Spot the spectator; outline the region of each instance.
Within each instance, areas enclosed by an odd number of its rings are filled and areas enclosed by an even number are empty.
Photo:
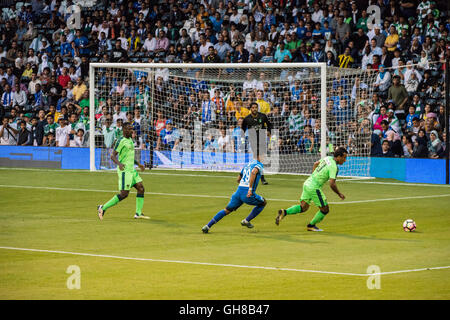
[[[70,146],[73,147],[89,147],[84,130],[85,129],[79,128],[77,131],[73,141]]]
[[[25,146],[29,144],[30,142],[30,133],[27,128],[26,126],[26,122],[24,121],[20,121],[19,124],[18,136],[17,145],[20,146]]]
[[[216,53],[214,46],[211,45],[208,49],[208,54],[203,58],[203,62],[208,63],[216,63],[220,62],[220,59]]]
[[[400,156],[402,153],[401,142],[401,138],[398,132],[390,126],[388,121],[386,120],[381,121],[382,133],[383,142],[388,140],[389,145],[389,149],[392,153],[392,154]]]
[[[374,88],[378,90],[380,95],[385,96],[390,88],[391,81],[391,76],[389,71],[386,71],[384,65],[380,65],[378,74],[376,80],[374,84]],[[395,93],[396,92],[398,90],[394,89]],[[399,86],[397,85],[396,89]]]
[[[112,50],[112,46],[111,42],[106,36],[105,32],[101,31],[100,36],[98,43],[98,47],[97,54],[100,55],[104,54],[111,51]]]
[[[12,41],[11,44],[11,48],[8,50],[7,51],[5,58],[7,61],[12,62],[16,61],[16,60],[18,56],[18,52],[21,51],[17,44],[17,41]]]
[[[326,57],[326,61],[327,66],[332,67],[338,67],[339,65],[332,51],[327,51]]]
[[[67,88],[68,84],[68,83],[71,79],[69,75],[68,76],[68,71],[67,67],[63,67],[62,69],[62,73],[58,76],[58,82],[64,89]]]
[[[428,153],[429,153],[427,145],[427,138],[425,132],[425,130],[421,129],[420,129],[418,133],[418,135],[414,143],[413,154],[413,158],[428,158]]]
[[[87,89],[87,87],[84,83],[83,79],[82,78],[78,78],[77,80],[77,84],[74,86],[73,91],[73,96],[75,101],[80,101],[84,93]]]
[[[128,58],[128,55],[126,51],[122,48],[121,43],[120,41],[116,41],[115,44],[115,48],[111,51],[110,58],[111,62],[126,62]]]
[[[10,118],[6,116],[2,118],[2,124],[0,127],[0,145],[15,145],[17,144],[17,140],[16,135],[18,134],[18,130],[16,126],[15,129],[10,123]]]
[[[339,69],[340,68],[347,68],[351,66],[355,61],[351,55],[351,51],[349,47],[347,47],[344,52],[344,53],[338,56]]]
[[[380,140],[381,131],[377,129],[373,131],[371,135],[371,151],[370,156],[373,157],[378,157],[382,156],[383,152],[382,154],[381,138]]]
[[[220,136],[217,141],[218,149],[219,152],[226,152],[234,150],[234,147],[232,138],[228,135],[226,130],[225,129],[221,129],[220,132]]]
[[[39,123],[39,119],[37,117],[33,117],[31,121],[30,136],[30,138],[27,145],[36,146],[41,146],[43,141],[44,133],[43,125]]]
[[[240,41],[237,45],[236,49],[235,49],[233,58],[233,62],[238,63],[244,63],[248,62],[249,58],[249,53],[244,47],[244,42]]]
[[[388,119],[387,110],[385,106],[381,106],[380,109],[379,114],[376,116],[373,127],[374,130],[382,130],[381,122]]]
[[[256,102],[258,105],[258,111],[267,115],[268,114],[270,113],[270,104],[266,101],[264,100],[263,91],[264,90],[257,90],[256,101]]]
[[[75,39],[73,40],[74,44],[80,55],[90,55],[90,48],[88,47],[89,43],[89,42],[88,38],[84,35],[83,35],[81,30],[79,29],[77,29],[75,35]],[[99,34],[99,38],[100,40],[100,36]]]
[[[27,103],[28,101],[26,93],[22,89],[19,83],[16,83],[14,86],[13,100],[13,104],[20,107],[21,109],[25,111],[29,111],[29,106]]]
[[[418,119],[419,117],[420,116],[416,115],[416,108],[413,106],[415,105],[410,105],[408,109],[408,115],[407,113],[404,129],[405,127],[406,131],[410,131],[412,129],[413,125],[413,121],[414,119]]]
[[[104,139],[104,144],[107,149],[108,149],[112,148],[115,138],[115,128],[112,124],[112,119],[110,115],[109,114],[105,116],[105,123],[102,128],[102,132]]]
[[[389,29],[389,33],[385,40],[384,44],[389,52],[394,52],[397,47],[397,45],[399,41],[399,36],[395,27],[396,26],[391,25],[391,26]]]
[[[312,128],[310,125],[306,125],[303,130],[303,134],[300,138],[297,144],[297,149],[300,153],[304,153],[311,154],[315,153],[315,147],[316,139],[312,130]]]
[[[178,145],[180,136],[179,135],[178,129],[175,128],[171,119],[170,119],[166,121],[165,128],[161,130],[161,131],[158,137],[156,149],[154,150],[167,150],[171,151],[172,150]]]
[[[304,128],[305,122],[304,124],[304,119],[299,110],[297,105],[294,105],[287,121],[288,121],[289,132],[291,137],[293,140],[297,140],[296,137],[300,135]]]
[[[351,30],[350,25],[344,22],[344,18],[340,15],[337,19],[337,24],[335,29],[336,33],[336,40],[338,40],[343,47],[344,45],[349,38],[351,34]]]
[[[69,147],[70,140],[69,138],[70,130],[70,126],[67,126],[67,120],[65,120],[63,116],[60,116],[58,120],[59,125],[60,126],[56,127],[55,133],[56,145],[58,147]]]
[[[2,108],[5,110],[7,110],[11,109],[14,105],[14,94],[11,89],[11,85],[7,84],[3,87],[5,88],[3,94],[2,94],[0,103]]]
[[[386,140],[384,140],[382,144],[382,154],[379,156],[384,157],[394,157],[394,154],[392,153],[390,149],[390,145],[388,141]]]
[[[43,146],[52,147],[56,147],[56,141],[55,134],[53,132],[49,132],[46,136],[46,139],[44,143],[43,142]]]
[[[274,55],[274,60],[279,63],[286,61],[286,56],[288,59],[288,61],[292,60],[292,56],[291,52],[287,49],[286,50],[284,42],[280,42],[280,43]]]
[[[144,52],[152,53],[155,51],[157,42],[156,38],[154,38],[152,33],[150,32],[147,33],[147,37],[145,40],[143,45],[141,49]]]
[[[404,85],[400,84],[400,77],[398,76],[394,76],[393,79],[392,86],[389,87],[387,99],[392,100],[397,107],[398,110],[404,110],[404,107],[408,100],[409,96],[407,90],[406,90]]]
[[[412,158],[413,154],[413,148],[414,148],[412,140],[410,136],[403,135],[402,139],[403,153],[403,157],[408,158]]]
[[[233,49],[228,43],[224,42],[224,38],[222,34],[219,34],[218,38],[218,42],[214,45],[214,48],[217,52],[217,54],[222,62],[224,61],[227,54],[233,52]]]
[[[439,158],[443,158],[444,154],[443,146],[441,141],[439,138],[438,132],[436,130],[432,130],[430,134],[429,153],[429,157],[435,159]]]

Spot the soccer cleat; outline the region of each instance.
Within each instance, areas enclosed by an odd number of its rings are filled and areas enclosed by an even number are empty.
[[[101,221],[103,218],[104,212],[103,208],[102,210],[103,205],[99,205],[97,206],[98,216]]]
[[[204,225],[206,226],[202,227],[202,232],[204,233],[208,233],[210,228],[209,227],[208,225]]]
[[[320,232],[323,231],[323,230],[314,225],[312,226],[307,226],[307,230],[310,231]]]
[[[244,226],[246,226],[248,228],[253,228],[254,226],[254,225],[244,219],[244,220],[241,221],[241,225]]]
[[[150,219],[150,218],[149,216],[145,216],[143,213],[139,215],[137,214],[135,214],[134,219]]]
[[[268,185],[269,183],[265,180],[261,180],[262,184],[264,185]]]
[[[275,221],[276,225],[280,225],[279,224],[284,217],[286,216],[286,210],[284,209],[280,209],[278,212],[278,214]]]

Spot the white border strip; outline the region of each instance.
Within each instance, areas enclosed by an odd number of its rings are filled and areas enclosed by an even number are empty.
[[[302,63],[291,63],[287,64],[267,63],[216,63],[212,64],[200,63],[191,63],[187,64],[173,63],[157,63],[159,64],[151,63],[101,63],[97,62],[95,63],[90,63],[90,68],[124,68],[122,69],[131,68],[141,68],[159,69],[163,68],[176,69],[221,69],[219,68],[228,69],[226,68],[241,69],[253,68],[256,69],[284,69],[288,67],[291,68],[314,68],[327,67],[326,62]]]
[[[35,189],[51,190],[62,191],[69,191],[88,192],[111,193],[117,193],[117,190],[108,190],[88,189],[74,188],[52,187],[38,186],[16,185],[0,185],[0,188],[12,188]],[[359,200],[351,201],[329,202],[329,204],[338,205],[352,204],[385,201],[391,201],[402,200],[415,199],[420,200],[426,198],[431,198],[450,197],[450,193],[446,194],[423,196],[417,196],[403,197],[393,198],[375,199]],[[152,195],[184,197],[214,198],[228,199],[232,196],[211,195],[193,194],[164,193],[154,192],[145,192],[145,194]],[[298,202],[298,199],[288,199],[267,198],[265,199],[271,201],[290,202]]]
[[[126,260],[145,261],[154,262],[171,263],[186,264],[210,266],[229,267],[236,268],[259,269],[266,270],[287,271],[311,273],[325,274],[364,277],[378,275],[383,275],[404,273],[431,270],[438,270],[450,268],[450,266],[432,267],[416,269],[376,273],[366,274],[325,271],[289,268],[277,267],[253,266],[230,264],[226,264],[202,262],[174,260],[143,258],[125,257],[120,256],[73,252],[54,250],[35,249],[0,246],[0,249],[9,250],[22,251],[48,253],[83,256]]]

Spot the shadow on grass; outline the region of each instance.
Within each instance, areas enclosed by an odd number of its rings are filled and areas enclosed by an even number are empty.
[[[268,239],[287,242],[294,243],[308,243],[313,244],[324,243],[328,243],[328,241],[322,241],[303,239],[299,238],[300,235],[298,233],[294,233],[292,234],[288,234],[272,235],[274,236],[268,235],[264,235],[260,234],[254,235],[258,238]]]
[[[368,236],[354,235],[342,233],[328,232],[324,231],[326,232],[322,232],[318,233],[324,236],[328,236],[345,238],[350,239],[364,240],[383,241],[393,241],[414,242],[420,242],[423,240],[413,239],[409,239],[393,238],[395,239],[389,238],[380,238],[373,236]]]
[[[293,232],[287,233],[289,232],[270,231],[264,230],[265,231],[252,230],[248,230],[242,229],[243,232],[238,232],[239,228],[238,230],[229,232],[225,231],[214,231],[215,234],[223,236],[229,234],[234,236],[238,235],[244,237],[248,237],[248,240],[261,239],[265,239],[295,243],[307,243],[311,244],[322,243],[328,243],[328,241],[318,240],[303,239],[301,234],[297,232]]]

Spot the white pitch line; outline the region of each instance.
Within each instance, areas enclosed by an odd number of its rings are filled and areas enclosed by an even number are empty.
[[[444,266],[440,267],[437,267],[423,268],[407,270],[392,271],[388,272],[374,273],[370,275],[381,275],[396,274],[413,272],[417,272],[430,270],[434,270],[449,269],[450,267],[450,266]]]
[[[139,172],[140,175],[157,175],[178,177],[190,177],[213,178],[220,178],[235,179],[239,172],[230,172],[230,175],[222,175],[212,174],[215,172],[211,172],[211,174],[196,174],[180,173],[158,172],[152,171],[148,170],[150,171]],[[88,174],[93,173],[97,173],[104,174],[102,173],[113,174],[117,174],[117,171],[115,169],[111,170],[100,170],[93,172],[88,170],[76,169],[47,169],[25,168],[13,168],[1,167],[0,170],[3,170],[28,171],[53,172],[62,173],[66,172],[71,173],[86,173]],[[298,175],[299,179],[298,180],[294,179],[283,178],[273,177],[269,174],[265,176],[269,176],[271,180],[282,181],[292,181],[294,182],[299,181],[303,182],[306,175]],[[341,181],[347,180],[347,179],[342,179]],[[349,179],[348,180],[355,180],[355,179]],[[356,179],[357,181],[362,179]],[[179,170],[175,172],[180,172]],[[169,169],[166,170],[169,171]]]
[[[397,271],[376,273],[368,274],[350,273],[327,271],[313,270],[289,268],[277,267],[253,266],[230,264],[226,264],[202,262],[175,260],[159,259],[143,258],[125,257],[112,255],[108,255],[85,253],[71,252],[55,250],[34,249],[26,248],[8,247],[0,246],[0,249],[21,251],[48,253],[83,256],[105,258],[125,260],[145,261],[154,262],[188,264],[210,266],[227,267],[236,268],[259,269],[265,270],[286,271],[310,273],[327,274],[335,275],[354,276],[365,277],[377,275],[383,275],[413,272],[432,270],[445,269],[450,268],[450,266],[435,267],[407,270],[401,270]]]
[[[417,196],[403,197],[393,198],[375,199],[359,200],[351,201],[329,202],[329,204],[338,205],[352,204],[385,201],[392,201],[401,200],[416,199],[433,198],[446,197],[450,197],[450,193],[446,194],[423,196]],[[118,191],[116,190],[105,190],[91,189],[69,188],[55,187],[35,186],[13,185],[0,185],[0,188],[13,188],[36,189],[67,191],[90,192],[113,193]],[[152,195],[183,197],[215,198],[228,199],[232,196],[209,195],[195,194],[164,193],[152,192],[145,192],[145,194]],[[288,199],[267,198],[265,199],[271,201],[290,202],[298,202],[298,199]]]
[[[402,200],[413,199],[434,198],[443,197],[450,197],[450,194],[444,194],[440,195],[421,196],[407,197],[391,198],[379,199],[359,200],[354,201],[334,202],[329,202],[329,204],[346,204],[365,203],[371,202],[388,201]]]
[[[371,184],[392,185],[396,185],[418,187],[433,187],[450,188],[450,185],[440,184],[413,183],[370,181],[365,181],[376,179],[372,177],[350,178],[346,178],[338,177],[338,182],[345,182],[356,183]],[[86,173],[116,173],[116,170],[101,170],[92,172],[88,170],[78,169],[49,169],[27,168],[13,168],[1,167],[0,170],[32,171],[57,172]],[[145,172],[140,172],[140,174],[147,175],[165,175],[187,177],[217,178],[231,178],[235,179],[235,175],[213,175],[216,171],[210,172],[213,174],[197,174],[175,173],[149,171]],[[296,180],[295,178],[291,179],[285,178],[273,177],[268,174],[271,180],[303,182],[308,175],[306,174],[289,174],[289,176],[296,176],[300,179]],[[185,170],[170,169],[166,169],[166,171],[172,170],[175,172],[182,172]],[[163,169],[153,169],[158,170],[164,171]],[[278,174],[283,175],[283,172]],[[233,173],[237,173],[237,171]]]

